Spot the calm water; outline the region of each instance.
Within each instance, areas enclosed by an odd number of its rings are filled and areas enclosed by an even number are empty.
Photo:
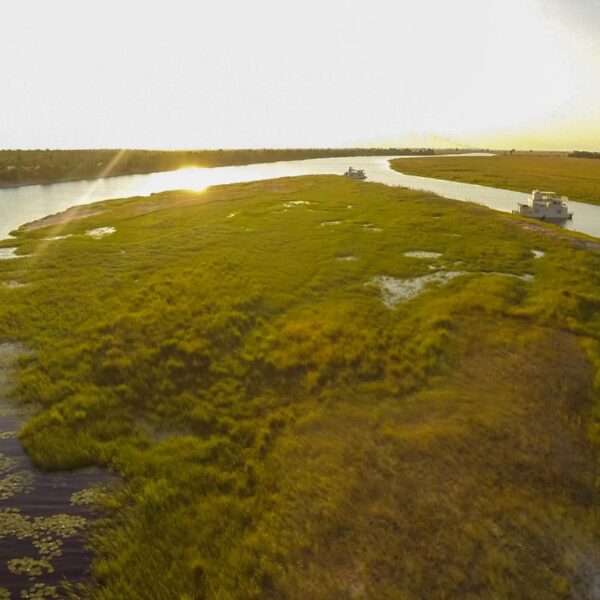
[[[0,587],[12,593],[12,598],[38,598],[33,592],[41,586],[53,586],[58,590],[65,579],[73,583],[85,580],[92,556],[85,547],[85,534],[87,521],[92,515],[77,495],[93,485],[108,483],[114,479],[108,472],[98,469],[87,469],[58,473],[42,472],[33,466],[17,437],[24,415],[2,397],[16,357],[22,349],[8,343],[0,344]],[[51,595],[39,595],[44,598]]]
[[[92,556],[85,546],[86,521],[93,516],[85,506],[71,503],[72,495],[93,485],[110,481],[109,474],[99,469],[87,469],[70,472],[46,473],[34,468],[16,436],[22,420],[0,401],[0,438],[0,457],[4,463],[10,460],[10,469],[2,473],[2,480],[11,475],[14,488],[7,490],[8,497],[0,497],[0,520],[3,524],[0,535],[5,536],[0,542],[0,585],[15,594],[29,589],[36,584],[59,587],[65,579],[73,583],[86,579]],[[19,569],[9,561],[26,557],[42,562],[39,574],[32,570]]]
[[[321,174],[342,174],[350,164],[356,168],[366,169],[369,181],[433,192],[448,198],[479,203],[500,211],[509,212],[519,203],[526,201],[527,194],[474,185],[400,174],[390,169],[388,161],[392,156],[315,159],[269,163],[242,166],[186,169],[176,171],[117,177],[88,181],[69,182],[38,186],[26,186],[18,188],[0,189],[0,239],[7,237],[11,231],[23,224],[66,209],[71,206],[107,199],[149,195],[153,193],[177,189],[201,190],[212,185],[236,183],[290,176]],[[573,220],[564,225],[570,229],[600,237],[600,207],[571,201],[571,209],[574,213]],[[409,157],[415,160],[427,160],[427,157]],[[532,182],[533,189],[537,183]]]

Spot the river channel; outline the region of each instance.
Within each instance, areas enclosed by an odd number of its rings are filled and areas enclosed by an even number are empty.
[[[70,207],[107,199],[149,195],[160,192],[179,189],[202,190],[210,186],[292,176],[327,174],[341,175],[349,166],[367,170],[368,181],[432,192],[447,198],[478,203],[499,211],[508,212],[516,208],[518,202],[525,202],[528,194],[476,185],[402,174],[391,169],[388,162],[394,156],[372,157],[366,157],[310,159],[225,167],[193,168],[139,175],[120,176],[101,179],[0,189],[0,239],[8,237],[11,231],[23,224],[66,209]],[[573,220],[565,223],[566,228],[600,238],[600,206],[571,201],[570,208],[574,214]],[[408,157],[417,160],[427,160],[427,157]],[[536,187],[536,182],[532,180],[532,188]]]

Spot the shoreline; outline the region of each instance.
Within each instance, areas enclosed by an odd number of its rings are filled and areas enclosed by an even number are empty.
[[[96,181],[110,178],[171,172],[189,168],[209,169],[211,168],[256,165],[278,162],[298,161],[331,158],[355,158],[363,156],[362,154],[350,154],[346,152],[323,156],[317,153],[313,156],[307,156],[296,158],[292,156],[288,158],[277,157],[270,160],[248,161],[226,161],[220,164],[213,164],[205,165],[184,163],[183,165],[173,168],[163,168],[135,169],[131,171],[100,176],[59,178],[40,181],[31,181],[14,183],[0,182],[0,189],[12,189],[31,186],[43,186],[63,183],[89,181]],[[435,150],[433,154],[428,154],[416,152],[410,153],[404,153],[392,152],[392,156],[399,157],[432,156],[436,156]],[[366,153],[364,156],[388,156],[391,149],[382,149],[382,153],[373,153],[368,151],[371,149],[364,149]]]
[[[167,172],[165,171],[139,171],[130,173],[120,174],[106,175],[102,177],[71,178],[42,181],[16,183],[12,184],[8,183],[0,182],[0,190],[7,189],[12,189],[36,186],[45,186],[62,183],[89,181],[95,181],[123,176],[142,175],[146,175],[155,172]]]
[[[20,230],[27,231],[31,231],[49,226],[62,224],[82,219],[100,214],[103,211],[97,210],[84,210],[94,205],[95,203],[88,205],[77,205],[66,209],[66,210],[45,216],[30,222],[22,224],[16,232]],[[106,202],[106,200],[102,200],[101,202]]]
[[[137,180],[107,183],[110,179],[127,175],[112,175],[108,177],[94,180],[85,180],[93,190],[102,190],[88,197],[84,189],[76,193],[69,190],[48,187],[31,190],[32,196],[49,194],[58,201],[44,208],[54,208],[54,212],[48,214],[41,210],[31,211],[26,222],[16,218],[7,218],[5,231],[6,239],[15,237],[19,230],[31,230],[93,215],[91,209],[85,208],[100,202],[129,198],[139,195],[151,195],[165,191],[177,191],[173,183],[152,185],[147,189],[141,184],[142,193],[138,189]],[[498,196],[498,191],[508,194],[515,193],[509,189],[469,184],[449,179],[407,175],[395,168],[397,161],[403,161],[402,157],[385,157],[366,157],[372,161],[386,160],[385,169],[377,163],[372,182],[379,182],[392,187],[405,187],[409,189],[425,189],[444,198],[475,202],[499,212],[507,212],[507,202],[510,197]],[[594,238],[600,238],[600,207],[591,203],[572,202],[578,219],[575,225],[570,224],[565,230]],[[314,159],[300,159],[296,161],[272,161],[264,163],[248,163],[252,165],[263,165],[262,169],[269,175],[269,165],[274,165],[271,178],[317,174],[310,168],[305,169],[299,164],[287,174],[278,165],[306,162],[311,163]],[[154,173],[160,181],[161,176],[177,180],[177,171],[153,171],[135,174],[143,181]],[[213,178],[206,174],[211,182],[210,186],[236,184],[237,174]],[[328,157],[325,161],[336,160],[345,160],[351,157]],[[178,189],[187,189],[185,181]],[[86,188],[86,184],[79,184],[78,188]],[[465,189],[451,187],[465,185]],[[217,167],[206,167],[206,169],[220,169]],[[158,191],[149,193],[150,188]],[[238,165],[243,169],[248,167],[244,165]],[[5,194],[11,198],[11,191]],[[427,158],[437,160],[436,156]]]

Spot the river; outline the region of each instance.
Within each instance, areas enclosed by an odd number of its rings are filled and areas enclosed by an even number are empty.
[[[66,209],[70,207],[107,199],[143,196],[165,191],[180,189],[202,190],[209,186],[244,182],[291,176],[326,174],[342,174],[350,164],[356,168],[366,169],[369,181],[431,192],[451,199],[475,202],[503,212],[509,212],[515,208],[518,202],[525,202],[528,194],[469,184],[401,174],[391,169],[388,162],[394,156],[374,156],[313,159],[210,168],[192,168],[139,175],[119,176],[100,179],[0,189],[0,239],[8,237],[11,231],[23,224]],[[569,229],[600,238],[600,206],[571,201],[570,208],[574,214],[573,220],[563,225]],[[407,157],[417,160],[427,160],[427,157]]]

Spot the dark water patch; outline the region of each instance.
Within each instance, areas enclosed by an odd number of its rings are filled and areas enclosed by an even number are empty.
[[[7,371],[21,349],[12,344],[0,344],[0,598],[46,598],[59,597],[64,583],[80,583],[88,580],[92,555],[86,547],[87,526],[94,515],[89,502],[95,488],[113,483],[116,479],[109,472],[95,467],[66,472],[44,472],[36,469],[25,452],[17,436],[24,419],[23,413],[2,398],[2,389],[7,381]]]

